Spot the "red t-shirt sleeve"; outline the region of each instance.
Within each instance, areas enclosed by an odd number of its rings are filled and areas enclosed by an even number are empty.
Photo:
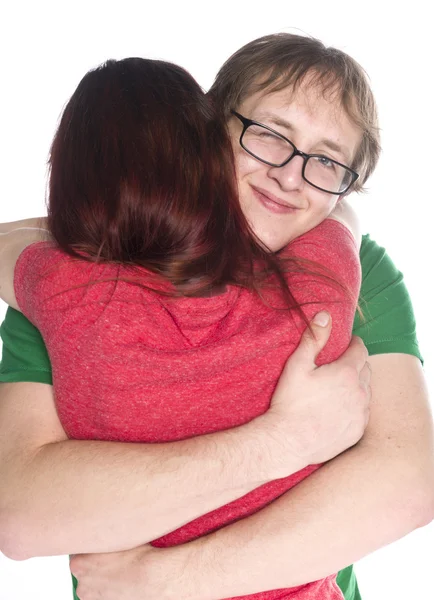
[[[47,296],[47,286],[43,273],[47,273],[50,266],[50,259],[55,251],[51,243],[43,242],[39,242],[27,246],[20,255],[15,266],[14,277],[14,285],[16,298],[21,311],[33,324],[37,326],[37,313],[44,296]]]
[[[332,330],[329,341],[317,360],[318,365],[336,360],[346,349],[351,339],[352,329],[361,283],[361,271],[359,253],[353,235],[343,224],[331,219],[327,219],[318,226],[291,242],[284,254],[301,259],[307,273],[289,275],[289,285],[290,289],[309,321],[321,310],[327,310],[332,318]],[[299,326],[304,329],[305,325],[299,318]]]
[[[16,298],[21,311],[40,331],[44,338],[51,333],[56,333],[64,320],[66,312],[70,307],[72,302],[76,301],[83,296],[83,287],[89,284],[91,264],[73,258],[57,248],[53,242],[39,242],[30,245],[21,253],[16,264],[14,275],[14,285]]]

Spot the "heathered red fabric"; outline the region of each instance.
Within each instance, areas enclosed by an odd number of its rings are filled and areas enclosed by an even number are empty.
[[[173,299],[122,280],[133,277],[130,269],[109,264],[95,265],[69,257],[48,243],[30,245],[20,257],[15,270],[15,289],[18,302],[23,312],[41,331],[51,359],[57,408],[62,424],[70,438],[146,442],[174,441],[241,425],[266,411],[285,361],[297,345],[305,326],[299,316],[267,307],[256,294],[235,288],[218,297]],[[289,249],[292,254],[324,265],[358,297],[360,274],[358,252],[351,234],[338,222],[327,220],[319,226],[292,242]],[[319,364],[334,360],[345,350],[350,340],[355,306],[341,290],[320,278],[306,275],[289,275],[290,287],[299,302],[305,303],[304,312],[309,318],[325,307],[333,316],[332,338],[320,356]],[[312,465],[289,477],[269,483],[155,541],[154,545],[164,547],[183,543],[255,512],[295,485],[319,467]],[[256,600],[272,600],[284,598],[335,600],[343,597],[333,575],[320,581],[290,589],[264,592],[249,597]],[[146,285],[150,274],[143,269],[133,278]]]

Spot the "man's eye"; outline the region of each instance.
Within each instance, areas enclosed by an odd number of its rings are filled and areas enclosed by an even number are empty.
[[[331,160],[324,156],[319,156],[321,157],[317,157],[317,159],[318,163],[322,165],[324,167],[329,169],[333,169],[336,167],[335,163]]]
[[[273,132],[258,126],[252,126],[247,130],[247,134],[253,135],[257,138],[272,140],[281,140],[281,138]]]
[[[280,140],[280,138],[271,132],[264,130],[257,130],[252,133],[258,137],[266,139]]]

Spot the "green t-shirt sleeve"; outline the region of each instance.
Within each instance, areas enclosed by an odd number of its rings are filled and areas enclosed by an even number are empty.
[[[52,378],[50,361],[42,338],[38,330],[19,311],[9,308],[0,329],[0,335],[3,343],[2,352],[2,358],[0,366],[0,382],[32,382],[52,384]]]
[[[360,254],[362,269],[362,284],[359,301],[363,316],[356,314],[353,333],[361,337],[365,344],[370,355],[390,353],[401,353],[413,355],[422,360],[416,334],[416,324],[412,304],[401,272],[397,269],[384,249],[378,245],[368,235],[363,236]]]

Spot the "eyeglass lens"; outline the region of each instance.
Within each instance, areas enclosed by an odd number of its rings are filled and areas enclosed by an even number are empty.
[[[289,141],[277,135],[260,125],[252,124],[245,130],[242,141],[245,149],[259,159],[276,166],[280,166],[288,160],[294,152],[294,148]],[[320,157],[310,157],[307,161],[305,167],[304,176],[308,182],[332,193],[339,193],[347,189],[352,181],[352,172],[324,156]]]

